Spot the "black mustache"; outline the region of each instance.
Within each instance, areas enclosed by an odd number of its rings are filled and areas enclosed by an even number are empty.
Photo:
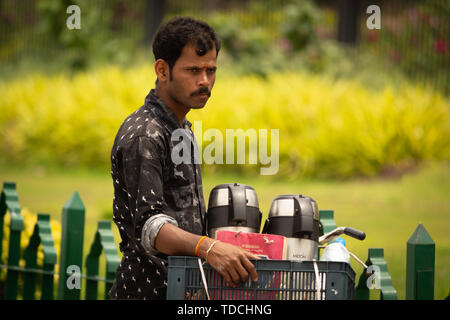
[[[192,96],[204,94],[208,95],[208,98],[211,94],[211,93],[209,89],[205,87],[203,87],[199,89],[190,94],[190,96]]]

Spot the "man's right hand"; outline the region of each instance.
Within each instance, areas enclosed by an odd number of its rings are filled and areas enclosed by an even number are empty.
[[[237,286],[240,282],[244,282],[248,280],[249,274],[254,282],[258,281],[258,277],[255,266],[251,263],[249,259],[259,259],[257,256],[240,247],[234,245],[219,241],[212,247],[211,246],[215,240],[211,238],[207,238],[201,242],[198,252],[198,256],[206,260],[217,272],[223,276],[229,286]],[[187,232],[180,228],[169,223],[165,223],[161,228],[155,240],[155,247],[158,251],[168,255],[195,255],[196,246],[201,238],[201,236]]]
[[[237,286],[241,282],[245,282],[248,280],[249,274],[254,282],[258,281],[258,277],[255,266],[253,264],[249,259],[259,259],[257,256],[251,253],[246,250],[234,245],[219,241],[211,249],[207,256],[200,253],[200,256],[207,259],[207,262],[220,274],[221,274],[229,286],[233,287]],[[210,247],[214,240],[209,238],[207,242],[201,246],[207,249]]]

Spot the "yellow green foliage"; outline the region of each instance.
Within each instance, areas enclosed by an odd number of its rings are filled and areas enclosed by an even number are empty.
[[[388,84],[382,89],[368,88],[355,81],[332,80],[323,76],[298,73],[273,74],[264,79],[250,76],[239,77],[219,72],[212,97],[204,109],[191,111],[188,115],[190,122],[201,120],[203,132],[210,128],[217,128],[225,135],[225,129],[279,129],[279,151],[280,165],[279,176],[293,177],[306,176],[347,178],[356,175],[373,176],[386,168],[415,164],[432,159],[450,159],[450,118],[448,98],[425,88],[405,83],[394,86]],[[109,67],[69,76],[63,75],[53,76],[31,75],[24,79],[0,82],[0,155],[0,160],[17,163],[33,163],[40,162],[78,166],[99,166],[106,169],[109,165],[109,155],[116,132],[126,116],[142,105],[147,92],[154,87],[154,72],[151,64],[138,68]],[[223,166],[218,169],[242,170],[237,166]],[[257,170],[257,166],[246,166],[246,170]],[[210,170],[213,165],[204,165],[204,169]]]

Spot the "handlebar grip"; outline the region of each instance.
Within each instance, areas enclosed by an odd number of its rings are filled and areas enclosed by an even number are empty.
[[[367,235],[363,232],[353,228],[349,227],[345,227],[344,232],[347,235],[360,240],[364,240],[366,236]]]

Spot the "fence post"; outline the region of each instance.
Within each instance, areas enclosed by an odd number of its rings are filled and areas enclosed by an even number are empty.
[[[434,242],[421,223],[420,223],[415,230],[410,238],[407,242],[406,282],[406,300],[430,300],[434,299],[435,244]]]
[[[98,281],[92,278],[98,277],[99,267],[99,259],[102,251],[104,251],[106,263],[105,278],[105,286],[104,299],[109,300],[109,291],[115,278],[115,272],[120,262],[120,260],[117,254],[117,249],[114,242],[114,238],[111,229],[111,221],[98,221],[98,228],[85,263],[86,265],[86,273],[87,277],[86,286],[86,300],[93,300],[97,299]]]
[[[37,254],[39,246],[41,243],[44,256],[42,270],[42,283],[41,300],[49,300],[53,299],[54,278],[54,268],[57,261],[57,254],[54,244],[54,240],[51,233],[50,215],[46,214],[38,214],[37,221],[34,230],[24,254],[24,257],[26,262],[25,269],[37,269]],[[24,300],[35,300],[35,293],[37,273],[31,272],[24,275],[24,285],[23,296]]]
[[[372,273],[370,276],[365,268],[359,279],[359,281],[355,291],[355,299],[360,300],[369,300],[369,286],[368,282],[369,278],[376,280],[376,289],[380,289],[380,300],[397,300],[397,292],[393,286],[391,277],[388,271],[387,264],[384,258],[384,252],[383,248],[369,248],[368,257],[367,261],[364,263],[371,269]],[[372,286],[371,280],[369,285]]]
[[[5,299],[10,300],[17,300],[18,284],[19,271],[16,269],[19,265],[21,250],[20,244],[21,238],[21,233],[24,228],[24,221],[21,215],[21,209],[18,201],[18,197],[16,189],[16,184],[13,182],[4,182],[0,200],[0,240],[3,238],[3,222],[6,211],[9,211],[10,217],[10,233],[8,257],[8,261],[7,263],[8,267],[5,285]],[[2,245],[0,241],[0,259],[2,254]]]
[[[58,293],[58,299],[63,300],[80,300],[82,259],[83,251],[84,224],[85,214],[85,208],[77,191],[73,194],[65,204],[62,211],[62,228],[60,254],[59,274]],[[69,276],[68,272],[72,272]]]
[[[323,234],[321,235],[328,233],[332,231],[336,228],[336,224],[334,218],[334,211],[332,210],[319,210],[320,216],[320,221],[322,225],[323,229]]]

